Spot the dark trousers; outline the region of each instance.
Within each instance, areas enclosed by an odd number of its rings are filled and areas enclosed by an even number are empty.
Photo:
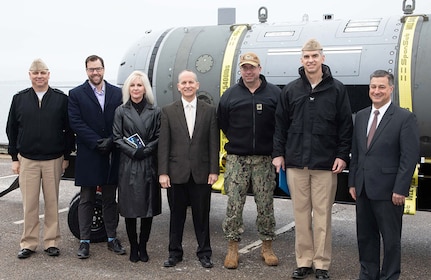
[[[211,186],[207,184],[196,184],[191,175],[189,182],[185,184],[174,184],[169,188],[167,189],[167,193],[170,210],[169,252],[170,257],[182,258],[183,254],[182,241],[183,237],[184,225],[186,218],[187,208],[189,204],[191,207],[195,234],[198,244],[196,255],[200,258],[204,256],[211,257],[212,251],[210,243],[209,224],[209,218],[211,194]]]
[[[82,186],[80,193],[80,200],[78,208],[78,213],[80,233],[80,240],[91,240],[91,226],[93,221],[94,209],[94,205],[96,198],[96,191],[97,187],[87,186]],[[118,223],[119,218],[116,199],[116,192],[117,186],[113,185],[102,186],[102,211],[104,223],[108,238],[116,238],[116,230]]]
[[[361,264],[360,277],[361,280],[370,279],[374,280],[385,279],[398,279],[400,275],[401,259],[401,240],[402,224],[403,206],[396,206],[390,201],[369,200],[364,190],[356,201],[357,227],[357,232],[360,266]],[[381,236],[383,241],[383,262],[380,270],[380,256]]]

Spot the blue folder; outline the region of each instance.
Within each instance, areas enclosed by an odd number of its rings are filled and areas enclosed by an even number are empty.
[[[278,182],[278,187],[288,195],[290,196],[290,192],[289,191],[287,182],[286,173],[282,168],[280,168]]]

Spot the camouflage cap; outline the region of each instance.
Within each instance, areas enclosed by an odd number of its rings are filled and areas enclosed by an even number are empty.
[[[245,64],[250,64],[256,67],[260,65],[260,60],[256,54],[252,52],[247,52],[240,56],[240,61],[239,66],[241,66]]]

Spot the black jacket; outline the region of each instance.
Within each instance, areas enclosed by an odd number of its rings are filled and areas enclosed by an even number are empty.
[[[68,106],[68,97],[62,91],[55,89],[49,87],[42,99],[40,107],[38,98],[32,87],[25,89],[14,95],[11,105],[7,123],[6,131],[9,141],[8,152],[12,157],[13,160],[17,160],[18,153],[26,158],[34,160],[49,160],[58,158],[64,154],[65,159],[69,159],[70,154],[74,146],[74,136],[69,126],[67,106]]]
[[[261,83],[260,87],[252,94],[244,84],[241,77],[239,82],[226,90],[222,96],[219,103],[217,112],[219,125],[229,141],[224,148],[228,154],[243,155],[271,155],[272,151],[273,137],[275,126],[275,112],[281,89],[274,85],[267,82],[264,76],[260,74]]]
[[[116,109],[113,126],[114,141],[121,152],[120,156],[118,190],[119,213],[126,218],[148,217],[152,217],[161,213],[161,191],[158,183],[157,164],[157,151],[160,128],[160,109],[147,103],[144,110],[139,114],[132,105],[130,100],[125,104],[120,106]],[[139,134],[145,145],[149,155],[142,159],[133,158],[136,152],[136,148],[129,145],[123,137],[128,137],[136,133]]]
[[[274,136],[274,146],[273,157],[284,156],[286,167],[308,168],[322,170],[331,170],[335,158],[341,158],[348,163],[352,137],[352,116],[347,91],[342,83],[332,77],[329,66],[322,65],[323,75],[322,80],[313,90],[307,78],[303,67],[299,68],[300,77],[285,86],[281,95],[280,102],[277,107],[276,118],[276,128]]]

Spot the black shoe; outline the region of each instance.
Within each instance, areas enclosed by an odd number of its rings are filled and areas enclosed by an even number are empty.
[[[328,272],[328,270],[316,269],[315,274],[316,279],[330,279]]]
[[[169,257],[164,263],[164,267],[172,267],[176,266],[176,264],[182,261],[182,258],[173,257]]]
[[[48,256],[59,256],[60,254],[60,250],[56,247],[50,247],[44,250],[46,252]]]
[[[143,241],[141,241],[141,243],[139,245],[139,257],[142,262],[147,262],[149,261],[149,257],[146,249],[147,242]]]
[[[202,267],[207,268],[212,268],[213,266],[213,264],[210,257],[208,256],[204,256],[200,258],[199,257],[200,264],[201,262]]]
[[[122,246],[120,242],[116,237],[115,239],[109,242],[108,243],[107,245],[109,250],[114,252],[119,255],[122,255],[126,253],[125,249]]]
[[[303,279],[307,277],[308,275],[313,273],[313,271],[311,267],[298,267],[300,268],[296,268],[292,274],[292,278],[295,279]]]
[[[139,261],[139,252],[137,246],[135,247],[136,246],[131,246],[130,250],[130,254],[129,259],[130,261],[135,263]]]
[[[147,262],[149,261],[149,257],[147,251],[145,250],[141,250],[139,256],[140,260],[143,262]]]
[[[36,252],[29,249],[25,249],[25,248],[20,250],[17,257],[20,259],[24,259],[29,257],[34,253]]]
[[[89,257],[89,248],[90,244],[87,242],[81,242],[79,247],[78,252],[77,254],[79,259],[85,259]]]

